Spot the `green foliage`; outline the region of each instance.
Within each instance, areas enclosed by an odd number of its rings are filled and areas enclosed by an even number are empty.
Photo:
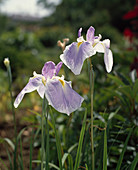
[[[36,37],[33,33],[27,33],[20,29],[16,29],[15,31],[11,32],[6,32],[1,35],[0,44],[0,55],[1,53],[0,61],[0,65],[3,69],[4,67],[3,62],[4,58],[9,58],[11,63],[13,75],[14,79],[17,75],[17,73],[20,75],[30,73],[31,75],[30,70],[32,73],[35,68],[36,70],[35,65],[39,66],[40,61],[39,54],[40,56],[40,51],[42,48],[40,43]],[[31,65],[31,61],[33,60],[33,65]]]
[[[85,113],[82,127],[80,135],[78,147],[77,152],[75,163],[74,170],[77,170],[79,167],[81,155],[82,146],[83,142],[84,134],[85,134],[86,120],[87,115],[87,111],[86,109]]]
[[[104,137],[104,148],[103,161],[103,170],[107,170],[107,141],[106,130],[105,128]]]
[[[103,39],[107,38],[111,39],[111,47],[114,57],[114,66],[112,74],[107,74],[105,70],[103,53],[92,57],[92,62],[94,70],[94,89],[94,138],[95,160],[95,165],[97,170],[106,169],[114,169],[117,167],[123,170],[128,168],[135,169],[137,164],[137,147],[138,129],[137,125],[138,97],[138,80],[134,72],[130,72],[130,67],[136,54],[136,50],[127,50],[124,45],[126,42],[121,34],[118,30],[123,31],[124,26],[121,18],[128,10],[132,9],[134,2],[128,0],[124,2],[119,0],[107,1],[102,0],[98,1],[94,0],[68,0],[70,1],[63,0],[57,7],[52,5],[44,4],[48,7],[55,7],[55,12],[50,17],[43,19],[39,29],[28,31],[27,27],[22,28],[17,28],[6,30],[8,26],[5,24],[8,22],[5,17],[0,16],[0,22],[1,23],[0,32],[1,36],[0,41],[0,102],[1,117],[7,114],[7,110],[10,111],[7,77],[4,71],[3,59],[9,56],[11,64],[14,81],[14,88],[13,93],[16,95],[25,85],[34,70],[39,73],[41,72],[40,68],[44,65],[44,62],[50,60],[58,62],[61,51],[56,45],[58,40],[61,40],[66,37],[70,38],[70,43],[76,41],[78,28],[83,26],[83,34],[84,36],[90,24],[96,28],[96,35],[102,34]],[[73,113],[69,117],[52,109],[52,116],[47,119],[44,123],[45,129],[44,134],[49,133],[49,136],[44,139],[45,144],[50,151],[45,158],[44,165],[52,169],[67,169],[72,170],[74,164],[76,169],[80,166],[91,170],[91,150],[90,135],[89,131],[90,127],[90,105],[89,82],[87,63],[85,61],[81,75],[75,76],[68,70],[65,78],[72,80],[72,87],[81,95],[85,98],[82,107]],[[38,160],[33,160],[33,148],[41,148],[41,130],[40,126],[41,118],[41,101],[35,91],[34,93],[26,95],[25,99],[18,110],[18,114],[22,123],[33,125],[34,129],[33,134],[31,134],[30,151],[30,170],[32,166],[35,162],[35,166],[41,163],[39,153]],[[13,153],[10,152],[9,146],[15,149],[12,139],[0,140],[1,143],[8,143],[7,151],[10,167],[13,170]],[[19,167],[23,170],[23,157],[22,146],[25,142],[22,140],[23,128],[18,135],[18,143],[20,140],[20,147],[18,161]],[[82,123],[85,109],[87,109],[87,120]],[[60,74],[65,74],[62,67]],[[5,161],[0,158],[0,163]],[[13,26],[11,24],[9,28]],[[133,125],[134,128],[132,132]]]
[[[62,41],[62,39],[68,37],[70,40],[71,42],[73,35],[71,32],[71,29],[68,27],[64,28],[66,27],[62,28],[64,27],[52,26],[54,27],[49,27],[51,28],[47,27],[46,29],[42,29],[38,31],[40,32],[36,32],[37,36],[38,36],[40,41],[44,47],[48,48],[49,47],[53,47],[57,45],[57,41],[60,40]]]

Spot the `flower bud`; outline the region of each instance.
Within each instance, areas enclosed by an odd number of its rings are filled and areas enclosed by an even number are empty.
[[[5,66],[8,67],[9,67],[10,62],[8,58],[5,58],[4,61]]]

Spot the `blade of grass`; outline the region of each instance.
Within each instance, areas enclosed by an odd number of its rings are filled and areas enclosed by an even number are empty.
[[[79,142],[78,146],[77,153],[76,157],[74,170],[77,170],[79,166],[81,154],[82,147],[83,141],[85,130],[86,124],[87,110],[88,109],[86,109],[83,121],[83,123],[80,135]]]
[[[107,139],[106,130],[105,128],[104,137],[104,146],[103,159],[103,170],[107,170]]]
[[[52,163],[49,163],[49,166],[54,168],[58,170],[60,170],[60,168]],[[41,160],[34,160],[31,162],[39,164],[41,163]],[[45,164],[45,160],[43,163]]]
[[[64,153],[63,157],[62,158],[62,166],[64,166],[64,164],[69,155],[72,150],[74,150],[75,146],[76,148],[78,144],[76,142],[75,144],[71,146],[68,150],[68,153]]]
[[[41,129],[40,125],[37,129],[37,130],[34,136],[34,143]]]
[[[11,157],[9,152],[8,149],[6,149],[9,161],[10,165],[10,170],[13,170],[13,167]]]
[[[21,170],[23,170],[23,166],[22,162],[21,158],[22,159],[20,155],[18,155],[18,161],[20,169]]]
[[[88,170],[88,168],[87,164],[85,164],[86,168],[86,170]]]
[[[8,138],[4,138],[4,142],[5,140],[10,146],[13,150],[15,150],[15,146],[13,142],[9,139]]]
[[[138,152],[135,158],[132,162],[131,165],[130,170],[135,170],[136,166],[138,162]]]
[[[0,158],[0,162],[2,163],[6,170],[8,170],[8,168],[3,160]]]
[[[68,153],[68,158],[69,170],[73,170],[73,160],[71,155],[69,154]]]
[[[23,160],[22,147],[22,141],[20,137],[20,153],[21,157],[20,155],[21,159],[20,162],[21,170],[24,170],[23,164]]]
[[[30,163],[29,170],[32,170],[32,159],[33,147],[33,135],[34,131],[32,130],[31,138],[30,147]]]
[[[59,163],[60,170],[62,170],[63,169],[62,164],[62,157],[61,148],[61,144],[59,136],[56,129],[55,122],[51,107],[50,108],[50,113],[52,121],[52,122],[54,129],[56,141],[57,150]]]
[[[116,170],[120,170],[120,169],[124,155],[125,152],[127,147],[128,142],[132,132],[133,128],[132,126],[131,130],[130,130],[125,142],[123,149],[119,158],[118,164],[117,165]]]

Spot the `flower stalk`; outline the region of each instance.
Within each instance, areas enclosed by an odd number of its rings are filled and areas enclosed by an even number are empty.
[[[41,124],[41,170],[44,170],[44,165],[45,155],[44,140],[44,123],[46,111],[46,99],[44,94],[44,96],[42,108]]]
[[[93,67],[91,63],[91,59],[89,57],[90,65],[90,87],[91,101],[91,143],[92,157],[92,170],[96,169],[95,168],[94,159],[94,147],[93,132],[93,100],[94,86],[94,78]]]
[[[16,120],[15,116],[14,103],[13,105],[14,102],[12,92],[12,75],[11,71],[10,62],[8,58],[5,58],[4,61],[5,67],[6,65],[8,75],[9,87],[10,96],[11,100],[11,104],[13,117],[14,131],[15,143],[14,158],[14,170],[16,170],[17,167],[16,162],[17,148],[17,135]]]

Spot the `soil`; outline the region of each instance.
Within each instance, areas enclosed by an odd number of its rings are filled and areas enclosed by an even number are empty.
[[[8,155],[6,150],[8,149],[11,156],[12,161],[13,163],[13,150],[11,146],[6,142],[2,142],[2,140],[1,139],[6,138],[10,139],[10,140],[14,141],[14,129],[13,122],[11,119],[11,113],[9,113],[10,120],[4,120],[0,119],[0,165],[0,170],[8,170],[6,169],[10,170],[10,162],[8,158]],[[24,170],[29,170],[30,158],[30,147],[31,135],[32,129],[29,124],[21,121],[21,117],[19,114],[17,118],[16,116],[17,128],[17,135],[25,126],[26,128],[22,135],[22,148],[23,162]],[[38,156],[38,154],[39,148],[33,148],[32,160],[37,160]],[[20,143],[18,143],[18,147],[17,154],[18,156],[21,152],[20,151]],[[37,164],[33,163],[32,164],[32,169],[35,169],[37,166]],[[19,169],[21,168],[16,168]],[[19,161],[18,162],[19,164]]]

